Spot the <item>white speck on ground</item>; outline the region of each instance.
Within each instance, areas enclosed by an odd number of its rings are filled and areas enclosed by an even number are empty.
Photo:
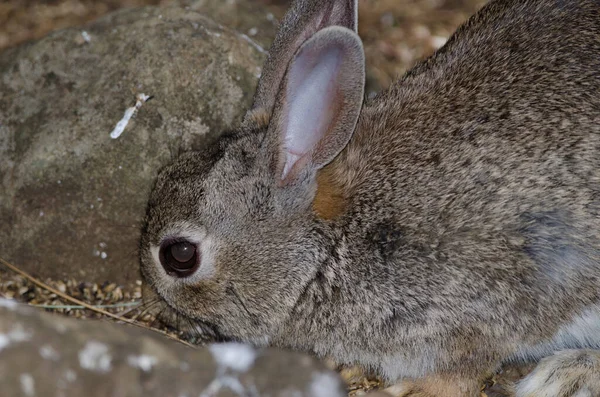
[[[215,360],[220,367],[228,368],[240,372],[247,371],[253,363],[256,357],[256,351],[251,346],[239,343],[223,343],[221,344],[213,344],[209,346],[209,350],[212,354]]]
[[[100,255],[101,259],[106,259],[108,255],[107,254],[106,252],[101,252]]]
[[[334,374],[330,373],[317,373],[313,375],[313,378],[309,386],[310,390],[309,395],[315,397],[328,397],[336,395],[340,389],[340,383],[338,378]]]
[[[24,395],[28,397],[32,397],[35,396],[35,386],[34,379],[31,374],[27,373],[24,373],[20,375],[20,381],[22,390]]]
[[[113,130],[110,135],[111,138],[114,139],[118,138],[123,132],[127,126],[130,120],[137,111],[138,109],[151,97],[142,93],[137,95],[136,100],[137,98],[135,105],[127,109],[126,110],[122,119],[118,122]]]
[[[256,36],[257,32],[258,34],[258,29],[255,27],[252,28],[248,30],[248,35],[251,36]]]
[[[158,362],[157,358],[149,355],[143,355],[136,356],[128,356],[127,360],[129,365],[133,367],[138,368],[145,372],[150,371],[154,365]]]
[[[88,341],[82,350],[78,354],[80,366],[85,369],[98,372],[108,372],[111,368],[111,363],[112,359],[109,353],[109,349],[105,344],[95,341]]]
[[[40,217],[43,217],[44,215],[44,211],[40,211],[39,214]]]
[[[85,42],[87,43],[91,42],[91,37],[87,31],[82,31],[81,34],[82,37]]]
[[[56,361],[60,359],[60,355],[52,346],[48,345],[44,345],[39,349],[39,353],[42,358],[49,360]]]

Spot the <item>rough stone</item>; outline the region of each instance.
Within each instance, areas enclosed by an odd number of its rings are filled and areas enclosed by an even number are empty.
[[[242,34],[208,18],[195,10],[210,10],[209,3],[194,2],[188,9],[176,7],[162,8],[148,7],[115,12],[81,29],[62,30],[38,41],[0,54],[0,256],[37,276],[59,279],[75,278],[93,282],[114,281],[127,285],[138,278],[137,243],[148,194],[158,169],[182,151],[197,149],[237,123],[250,103],[265,55],[263,47],[246,34]],[[153,97],[142,105],[118,139],[112,139],[109,134],[140,93]],[[264,30],[263,44],[267,44],[269,31]],[[250,26],[247,20],[235,22],[242,26]]]
[[[267,5],[256,1],[240,0],[179,0],[180,5],[209,16],[217,22],[246,35],[264,49],[268,49],[275,35],[278,24],[278,18],[282,17],[286,7]],[[274,3],[272,0],[267,3]]]
[[[229,343],[193,349],[147,330],[107,322],[76,320],[41,312],[0,298],[0,374],[3,396],[38,396],[89,397],[120,396],[127,397],[150,396],[178,397],[182,396],[223,397],[238,396],[305,397],[340,397],[345,395],[343,382],[339,376],[311,357],[298,353],[274,349],[255,349],[247,345]]]

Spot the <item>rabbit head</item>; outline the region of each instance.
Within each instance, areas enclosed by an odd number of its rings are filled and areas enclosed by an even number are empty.
[[[313,278],[319,263],[327,257],[324,246],[326,235],[320,232],[313,210],[317,186],[317,171],[332,161],[348,142],[355,128],[362,105],[364,88],[364,56],[361,42],[356,33],[356,3],[348,0],[324,2],[316,1],[298,1],[286,15],[271,50],[251,108],[239,130],[224,134],[218,143],[202,151],[185,154],[161,172],[150,198],[146,222],[141,241],[141,259],[142,273],[155,292],[174,310],[194,323],[201,331],[222,338],[263,342],[276,333],[289,315],[308,282]]]

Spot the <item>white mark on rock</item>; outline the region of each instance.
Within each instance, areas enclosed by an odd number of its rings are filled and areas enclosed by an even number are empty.
[[[142,93],[136,96],[136,101],[135,105],[127,109],[126,110],[122,119],[118,122],[113,130],[110,135],[111,139],[115,139],[119,137],[127,126],[130,120],[133,116],[149,98],[151,97]]]
[[[264,54],[268,53],[267,52],[264,48],[245,34],[241,33],[239,33],[239,36],[248,42],[261,53]]]
[[[209,31],[211,30],[206,30],[206,31],[209,36],[213,36],[218,38],[221,37],[221,33],[215,32]]]
[[[60,334],[64,334],[68,329],[66,325],[63,323],[58,322],[54,324],[53,325],[54,329]]]
[[[222,388],[226,388],[232,391],[239,396],[243,396],[248,394],[244,386],[235,375],[235,372],[243,372],[248,370],[255,361],[257,353],[251,346],[239,343],[223,343],[221,344],[213,344],[208,347],[218,366],[216,378],[212,381],[200,395],[200,397],[211,397],[216,395]],[[232,370],[234,374],[226,374]]]
[[[20,324],[16,324],[11,331],[7,334],[0,334],[0,350],[1,350],[8,346],[13,342],[24,342],[30,340],[32,336],[32,333],[28,331]]]
[[[56,361],[60,359],[60,355],[52,346],[48,345],[44,345],[39,349],[39,353],[42,358],[53,361]]]
[[[0,335],[0,351],[10,344],[10,340],[7,335],[1,334]]]
[[[237,378],[229,376],[219,376],[218,378],[214,379],[200,395],[200,397],[211,397],[216,396],[219,391],[223,388],[229,389],[235,393],[239,396],[244,396],[248,395],[245,388]]]
[[[108,255],[107,254],[107,253],[103,251],[103,252],[100,253],[100,258],[102,259],[106,259]]]
[[[334,374],[330,373],[315,373],[313,377],[309,386],[310,390],[309,395],[315,397],[328,397],[333,396],[339,394],[341,387],[340,381]]]
[[[81,34],[82,37],[85,42],[87,43],[91,42],[91,37],[87,31],[82,31]]]
[[[247,371],[253,363],[256,357],[256,352],[251,346],[239,343],[223,343],[221,344],[213,344],[209,346],[209,350],[212,354],[215,360],[220,367],[230,369],[239,372]]]
[[[18,303],[14,300],[12,299],[0,298],[0,307],[6,308],[12,311],[16,310],[18,306]]]
[[[149,355],[142,354],[138,356],[128,356],[128,364],[133,367],[138,368],[145,372],[149,372],[158,361],[157,358]]]
[[[20,375],[21,390],[22,389],[24,395],[28,397],[32,397],[35,396],[35,386],[34,379],[32,375],[28,373],[24,373]]]
[[[185,362],[181,362],[179,367],[181,371],[182,371],[186,372],[190,370],[190,366],[189,363]]]
[[[108,372],[111,368],[111,363],[112,359],[109,353],[109,349],[105,344],[95,341],[88,341],[82,350],[78,354],[80,366],[85,369],[103,373]]]
[[[440,48],[447,42],[447,38],[440,36],[434,36],[432,37],[431,38],[431,43],[434,48],[438,49]]]
[[[77,375],[76,372],[71,369],[67,369],[64,374],[64,379],[71,383],[75,381],[77,379]]]

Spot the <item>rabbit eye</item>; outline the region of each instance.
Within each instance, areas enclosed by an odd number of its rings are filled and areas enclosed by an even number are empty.
[[[186,277],[191,275],[197,268],[199,264],[199,254],[195,244],[185,240],[183,241],[167,241],[160,246],[159,257],[161,263],[168,275],[179,277]]]

